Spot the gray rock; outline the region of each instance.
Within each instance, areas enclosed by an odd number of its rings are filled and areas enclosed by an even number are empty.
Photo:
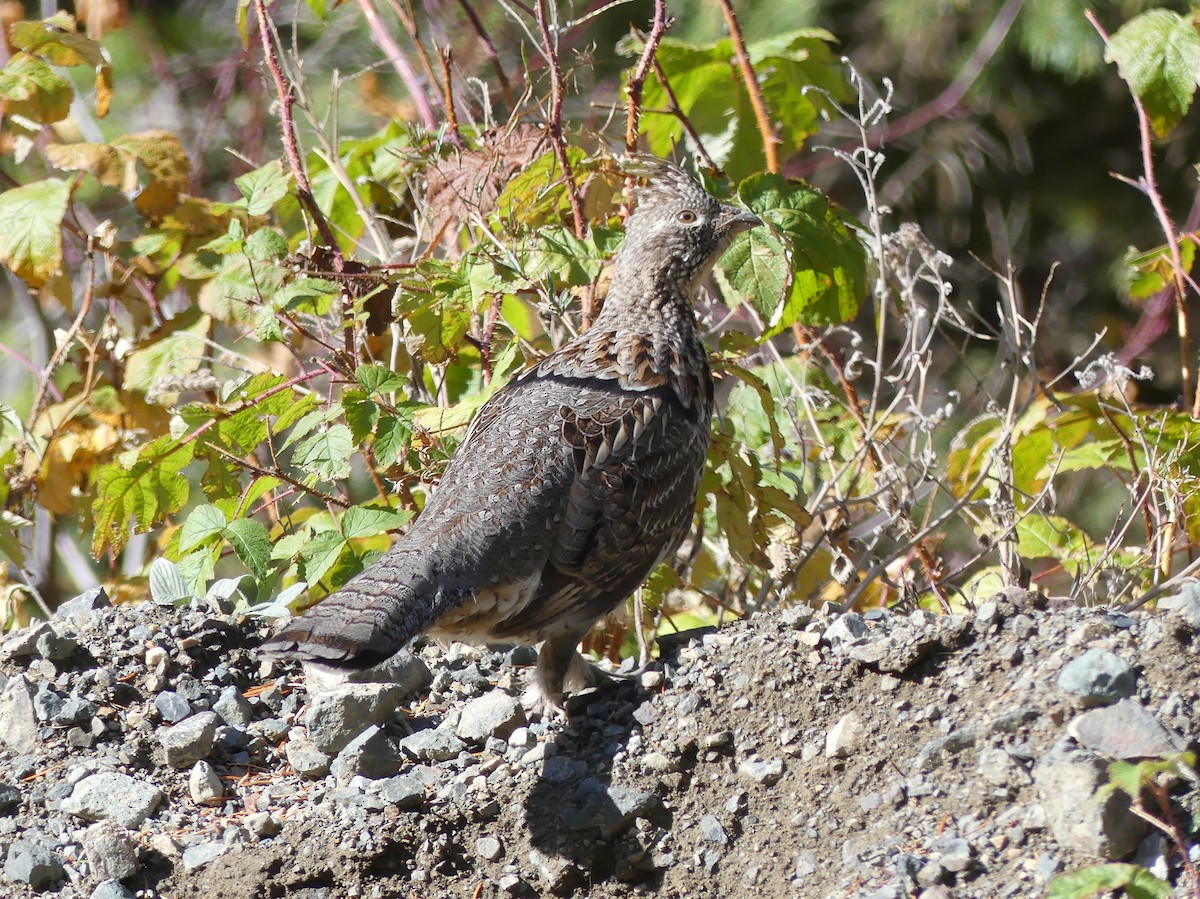
[[[1063,738],[1039,760],[1033,770],[1033,777],[1051,831],[1062,846],[1078,852],[1111,860],[1121,860],[1133,852],[1146,832],[1146,824],[1130,812],[1129,797],[1121,791],[1101,788],[1108,783],[1107,766],[1098,756],[1088,750],[1075,748],[1069,739]]]
[[[40,683],[33,699],[35,715],[39,721],[49,723],[61,714],[64,703],[63,697],[59,694],[46,683]]]
[[[526,724],[526,717],[519,701],[501,690],[494,690],[470,701],[464,706],[456,731],[457,736],[467,742],[481,744],[492,736],[505,740],[518,727]]]
[[[564,784],[581,777],[587,770],[587,765],[584,761],[565,756],[556,756],[544,760],[542,768],[541,778],[548,783],[557,784]]]
[[[1051,880],[1062,868],[1062,863],[1057,857],[1049,853],[1043,853],[1038,856],[1036,864],[1036,877],[1038,881],[1045,883]]]
[[[1074,719],[1068,726],[1068,733],[1085,747],[1108,756],[1124,759],[1153,758],[1181,752],[1187,748],[1187,741],[1179,734],[1165,726],[1135,699],[1124,699],[1114,705],[1085,712]]]
[[[347,682],[374,683],[384,683],[397,688],[400,692],[399,700],[421,692],[428,688],[433,678],[432,673],[424,661],[407,649],[402,650],[375,666],[359,671],[350,671],[347,677]]]
[[[154,810],[162,798],[162,794],[157,787],[121,773],[109,771],[103,771],[84,778],[76,783],[70,796],[64,799],[61,806],[62,811],[90,821],[110,820],[130,829],[137,828]]]
[[[1083,706],[1110,705],[1134,693],[1136,677],[1133,668],[1111,652],[1100,649],[1091,649],[1066,665],[1060,674],[1057,684],[1060,689],[1077,697]]]
[[[53,629],[49,621],[38,621],[24,628],[15,631],[8,636],[0,646],[0,656],[12,658],[31,656],[37,654],[37,641],[46,635],[53,633]]]
[[[58,856],[43,846],[23,841],[16,841],[9,848],[4,867],[4,875],[11,882],[25,884],[37,888],[44,887],[64,877],[64,869]]]
[[[426,797],[426,790],[421,781],[411,776],[394,776],[378,781],[377,795],[387,803],[401,809],[418,809],[424,804]]]
[[[862,641],[867,636],[868,628],[862,616],[857,613],[850,612],[838,616],[822,635],[822,641],[828,644],[835,650],[842,650]]]
[[[984,780],[994,785],[1015,787],[1029,784],[1032,780],[1029,774],[1006,750],[995,748],[987,748],[979,750],[978,759],[978,770]]]
[[[135,899],[134,894],[117,880],[105,880],[99,884],[91,894],[89,899]]]
[[[213,766],[208,761],[200,760],[194,764],[189,776],[189,793],[193,801],[202,805],[208,805],[220,800],[226,794],[223,785]]]
[[[60,633],[52,626],[38,635],[35,644],[35,654],[47,660],[56,661],[64,660],[71,656],[78,646],[74,637]]]
[[[9,680],[0,698],[0,741],[15,754],[31,754],[36,752],[39,746],[38,731],[38,722],[34,704],[34,699],[37,693],[35,686],[23,675],[16,675]]]
[[[340,784],[345,785],[356,775],[372,778],[388,777],[397,773],[403,765],[403,757],[396,744],[379,725],[371,725],[344,747],[331,764],[330,770]]]
[[[560,812],[560,817],[571,830],[580,831],[593,830],[598,831],[603,839],[610,840],[626,829],[638,817],[651,817],[662,809],[662,802],[655,794],[626,786],[611,786],[596,778],[589,777],[581,781],[572,794],[572,803]]]
[[[408,755],[420,761],[441,761],[455,758],[466,748],[466,744],[444,726],[422,730],[405,737],[399,741],[399,748]]]
[[[972,853],[969,843],[965,839],[956,838],[935,844],[935,848],[940,852],[939,865],[946,871],[952,873],[958,873],[967,869],[971,865]]]
[[[188,717],[192,712],[192,707],[184,698],[174,691],[164,691],[155,697],[154,703],[164,721],[174,724]]]
[[[1146,869],[1154,876],[1165,881],[1169,880],[1170,870],[1168,859],[1171,848],[1164,834],[1158,831],[1152,831],[1139,845],[1135,853],[1133,863]]]
[[[97,709],[96,704],[84,698],[77,696],[71,696],[64,701],[57,712],[52,718],[52,724],[59,726],[67,726],[88,722],[95,716]]]
[[[1169,612],[1190,628],[1200,630],[1200,581],[1190,580],[1183,584],[1179,593],[1160,598],[1157,603],[1158,609]]]
[[[772,785],[781,778],[784,768],[783,761],[779,757],[767,760],[753,759],[742,760],[738,765],[738,774],[756,783],[766,785]]]
[[[224,688],[212,708],[221,718],[228,725],[244,728],[248,726],[254,719],[253,711],[249,703],[242,695],[238,687],[231,685]]]
[[[723,826],[718,818],[713,815],[705,815],[700,819],[699,826],[702,837],[706,842],[724,846],[728,843],[728,836]]]
[[[318,693],[311,701],[302,721],[308,729],[310,738],[320,751],[333,755],[339,752],[368,727],[384,723],[394,714],[398,703],[405,695],[398,685],[379,683],[347,683]]]
[[[9,815],[20,806],[22,798],[21,792],[19,788],[10,784],[0,782],[0,815]]]
[[[183,866],[186,871],[193,871],[207,864],[224,853],[228,848],[227,844],[216,842],[207,842],[188,846],[182,853]]]
[[[173,726],[161,728],[158,733],[158,739],[164,750],[166,763],[175,768],[189,767],[211,753],[217,729],[220,724],[220,717],[210,710],[196,714]]]
[[[841,717],[831,729],[826,733],[825,752],[825,758],[846,758],[853,754],[861,745],[865,732],[865,728],[859,715],[855,712],[851,712]]]
[[[84,833],[82,843],[86,857],[91,867],[92,878],[102,880],[121,880],[134,874],[138,869],[136,850],[123,827],[112,821],[105,820],[91,825]]]
[[[111,602],[104,588],[100,586],[91,589],[78,596],[59,605],[54,614],[56,618],[72,619],[77,616],[94,617],[94,613],[100,610],[111,606]]]
[[[323,777],[329,772],[331,759],[328,755],[320,751],[312,740],[302,739],[293,739],[286,744],[285,751],[288,762],[298,775],[309,778],[316,778]]]
[[[499,839],[492,837],[484,837],[477,840],[476,845],[476,854],[489,861],[496,861],[503,855],[503,846]]]

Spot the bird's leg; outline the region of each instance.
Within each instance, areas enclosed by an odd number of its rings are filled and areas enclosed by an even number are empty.
[[[563,704],[564,693],[568,689],[573,692],[595,685],[600,673],[578,653],[577,646],[583,634],[573,633],[547,639],[543,643],[539,652],[535,683],[523,698],[533,711],[544,716],[565,715]]]

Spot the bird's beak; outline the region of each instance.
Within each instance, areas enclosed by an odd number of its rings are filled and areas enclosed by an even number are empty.
[[[726,228],[733,235],[763,225],[763,221],[755,214],[746,210],[731,206],[726,206],[725,210],[728,215],[726,222]]]

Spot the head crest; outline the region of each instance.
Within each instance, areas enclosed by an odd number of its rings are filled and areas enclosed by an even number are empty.
[[[673,161],[648,154],[638,153],[624,157],[621,161],[621,168],[628,174],[645,178],[648,183],[635,189],[634,198],[639,205],[654,198],[695,201],[708,199],[709,195],[694,176]]]

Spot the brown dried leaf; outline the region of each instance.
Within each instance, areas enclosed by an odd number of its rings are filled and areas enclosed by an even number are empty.
[[[529,124],[519,124],[503,131],[490,131],[481,136],[479,148],[465,151],[446,159],[433,160],[427,170],[426,208],[428,217],[438,225],[435,233],[449,223],[465,224],[474,214],[485,215],[493,209],[497,199],[509,179],[539,156],[547,137],[543,129]]]

